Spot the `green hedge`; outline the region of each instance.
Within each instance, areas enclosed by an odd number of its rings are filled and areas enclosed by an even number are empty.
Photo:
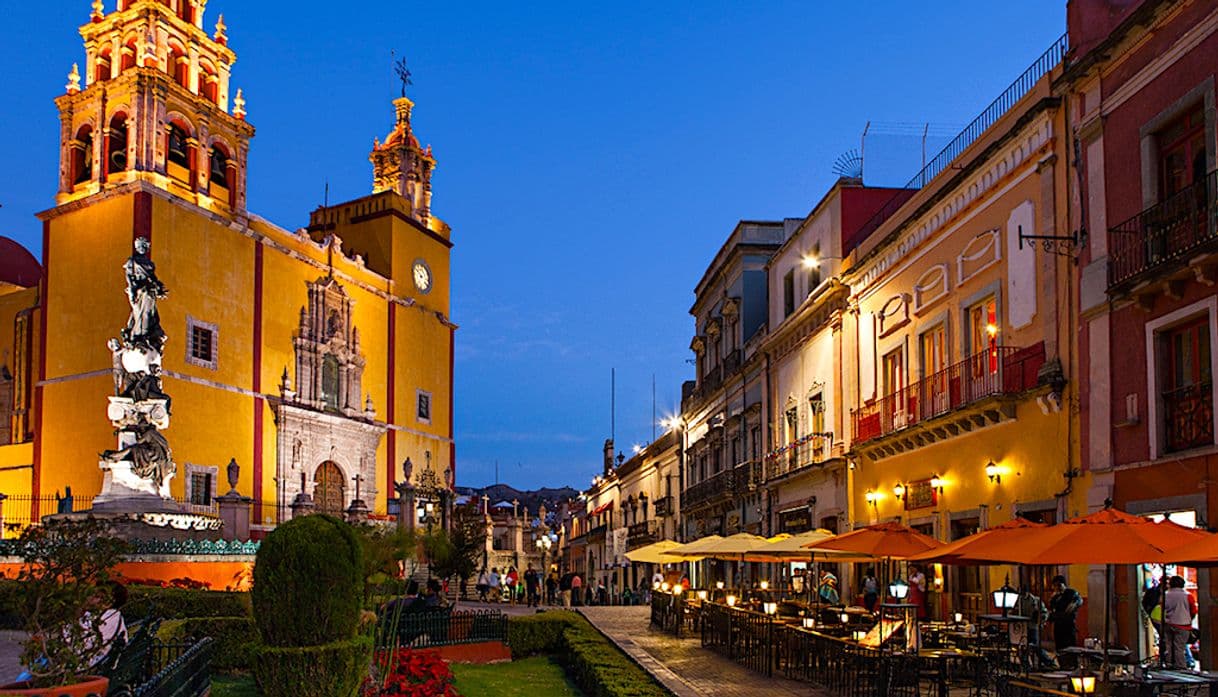
[[[259,645],[258,630],[252,619],[247,617],[215,617],[176,619],[163,622],[158,630],[158,639],[167,643],[210,637],[214,639],[212,665],[216,671],[224,673],[251,671]]]
[[[334,517],[319,514],[295,518],[279,526],[262,541],[254,566],[254,584],[251,596],[254,613],[264,644],[271,646],[312,646],[347,639],[355,635],[363,604],[364,576],[362,547],[356,532],[350,525]]]
[[[555,611],[509,618],[508,641],[514,660],[536,654],[552,654],[561,661],[572,678],[585,694],[591,697],[665,697],[671,694],[580,615],[573,612]]]
[[[368,674],[372,653],[372,637],[358,636],[352,639],[319,646],[297,647],[261,647],[257,650],[254,666],[254,676],[264,697],[353,697]]]
[[[174,619],[208,617],[234,617],[251,615],[249,593],[221,591],[195,590],[134,585],[128,585],[129,599],[122,612],[129,623],[149,618]],[[19,583],[11,580],[0,580],[0,630],[25,630],[20,617],[20,600],[17,594]]]
[[[139,620],[147,618],[176,619],[214,617],[250,617],[250,594],[242,592],[201,590],[132,585],[128,587],[129,599],[123,610],[124,616],[130,620]]]

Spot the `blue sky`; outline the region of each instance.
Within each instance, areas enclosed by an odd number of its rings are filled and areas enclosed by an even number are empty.
[[[304,225],[329,181],[331,201],[354,198],[370,192],[369,148],[392,124],[391,48],[407,57],[414,74],[414,125],[421,142],[432,144],[438,161],[432,209],[454,227],[453,314],[457,324],[456,424],[459,485],[493,484],[498,460],[501,480],[520,487],[585,484],[599,469],[601,445],[610,431],[610,370],[617,372],[617,442],[622,450],[652,439],[652,375],[659,414],[677,410],[682,380],[691,378],[692,288],[737,220],[803,216],[833,182],[833,160],[858,146],[868,120],[866,179],[869,184],[901,185],[920,168],[921,142],[908,124],[931,123],[930,154],[986,106],[1064,31],[1064,0],[1024,0],[1018,3],[618,2],[589,7],[563,2],[311,2],[210,0],[206,27],[222,12],[237,60],[232,83],[245,91],[249,121],[259,129],[250,147],[249,208],[289,229]],[[88,20],[88,0],[4,1],[0,28],[5,104],[0,111],[0,231],[40,253],[36,212],[51,207],[56,184],[58,123],[54,105],[72,63],[84,61],[77,27]]]

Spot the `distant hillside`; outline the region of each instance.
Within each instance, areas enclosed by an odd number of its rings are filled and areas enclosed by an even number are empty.
[[[570,487],[554,488],[547,487],[536,490],[523,491],[506,484],[498,484],[482,488],[454,487],[459,495],[473,496],[480,499],[484,495],[488,497],[491,506],[502,501],[510,502],[516,499],[523,506],[527,508],[531,514],[535,514],[542,501],[550,511],[555,511],[562,502],[578,497],[579,491]]]

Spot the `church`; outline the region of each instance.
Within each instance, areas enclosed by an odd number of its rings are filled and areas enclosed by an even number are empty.
[[[205,511],[228,489],[228,462],[239,464],[236,491],[252,499],[252,528],[265,531],[290,517],[290,504],[303,489],[321,511],[338,513],[360,498],[377,516],[392,513],[395,486],[408,478],[423,489],[451,488],[456,466],[453,433],[453,350],[456,327],[450,319],[451,229],[431,211],[431,177],[437,161],[411,130],[412,100],[393,99],[393,129],[372,147],[372,194],[313,210],[307,228],[288,230],[249,211],[246,195],[248,153],[256,130],[246,118],[244,95],[231,82],[234,59],[221,15],[209,33],[204,24],[204,0],[95,0],[89,22],[80,28],[86,58],[70,72],[65,92],[55,100],[60,118],[59,177],[54,207],[37,214],[42,224],[42,263],[14,241],[0,237],[0,495],[5,527],[55,512],[56,496],[71,488],[76,509],[86,508],[103,483],[97,453],[116,445],[106,413],[106,397],[114,393],[109,339],[130,310],[123,292],[123,267],[136,237],[148,239],[157,274],[169,292],[158,308],[167,338],[162,368],[165,392],[172,396],[172,424],[165,432],[177,466],[170,493],[195,511]]]

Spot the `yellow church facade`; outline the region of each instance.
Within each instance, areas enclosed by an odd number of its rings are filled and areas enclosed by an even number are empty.
[[[231,459],[241,466],[236,490],[252,499],[254,528],[273,526],[290,516],[289,505],[303,488],[322,510],[339,511],[361,498],[374,513],[386,514],[395,484],[410,478],[451,486],[456,469],[452,419],[454,325],[450,319],[450,230],[430,212],[433,156],[412,134],[410,99],[396,99],[393,131],[372,149],[373,194],[312,211],[307,228],[287,230],[246,210],[247,156],[253,134],[240,90],[229,91],[233,61],[222,16],[211,34],[203,29],[204,3],[199,0],[121,0],[111,13],[96,2],[91,21],[80,29],[87,51],[84,71],[74,66],[65,94],[56,100],[61,118],[60,182],[55,207],[38,214],[43,232],[42,275],[37,287],[0,295],[0,340],[13,341],[22,312],[35,334],[25,357],[33,377],[29,437],[0,447],[0,465],[31,465],[0,470],[0,493],[11,498],[19,494],[44,499],[69,487],[82,500],[101,490],[98,452],[114,446],[115,437],[105,414],[106,396],[115,393],[108,342],[127,319],[122,267],[136,237],[149,238],[157,275],[170,291],[158,308],[168,338],[163,363],[164,391],[172,397],[170,427],[165,430],[178,468],[170,489],[180,500],[204,507],[229,489],[224,474]],[[9,295],[35,301],[24,307],[10,307]]]

